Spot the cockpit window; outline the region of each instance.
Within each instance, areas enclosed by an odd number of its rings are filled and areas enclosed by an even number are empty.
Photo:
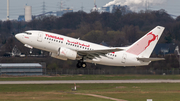
[[[28,35],[32,35],[32,33],[28,32],[23,32],[26,33]]]

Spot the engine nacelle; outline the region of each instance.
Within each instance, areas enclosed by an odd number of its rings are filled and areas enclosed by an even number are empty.
[[[68,59],[64,57],[60,57],[57,53],[50,53],[50,56],[54,58],[63,60],[67,60]]]
[[[60,49],[59,47],[58,54],[60,57],[64,57],[68,59],[75,60],[76,60],[77,54],[77,52],[73,50],[67,48],[61,47]]]
[[[66,48],[61,47],[61,48],[58,49],[57,53],[50,53],[50,56],[58,59],[65,60],[69,59],[74,60],[76,60],[77,56],[77,52],[73,50]]]

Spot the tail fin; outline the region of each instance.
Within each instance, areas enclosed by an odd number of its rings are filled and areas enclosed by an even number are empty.
[[[130,46],[129,49],[128,48],[126,52],[136,55],[139,57],[149,58],[151,54],[154,49],[154,47],[155,47],[163,32],[165,28],[160,26],[158,26],[156,27],[145,35],[140,39]]]

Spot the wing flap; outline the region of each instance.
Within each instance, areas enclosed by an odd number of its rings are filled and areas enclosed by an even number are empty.
[[[100,58],[100,56],[104,56],[107,57],[106,54],[113,52],[122,51],[125,49],[115,48],[109,48],[111,49],[107,49],[95,50],[83,50],[77,51],[79,55],[84,56],[86,58],[92,59],[98,57],[96,58]]]
[[[115,48],[117,49],[109,49],[95,50],[81,50],[77,52],[84,53],[86,54],[87,53],[99,53],[106,54],[112,52],[121,51],[125,49],[121,49]]]

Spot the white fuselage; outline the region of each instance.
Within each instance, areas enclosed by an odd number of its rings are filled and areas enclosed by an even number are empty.
[[[53,33],[41,31],[26,31],[32,34],[22,33],[20,33],[16,35],[16,38],[26,45],[24,46],[29,46],[30,49],[31,47],[50,52],[55,53],[57,53],[59,48],[62,47],[77,51],[82,50],[96,50],[101,49],[114,48],[112,47],[108,47],[81,40],[65,36]],[[106,54],[106,58],[105,56],[96,57],[95,59],[86,59],[85,62],[93,63],[98,64],[106,65],[111,66],[140,66],[147,65],[151,62],[144,62],[137,60],[137,56],[126,52],[126,48],[125,50]]]

